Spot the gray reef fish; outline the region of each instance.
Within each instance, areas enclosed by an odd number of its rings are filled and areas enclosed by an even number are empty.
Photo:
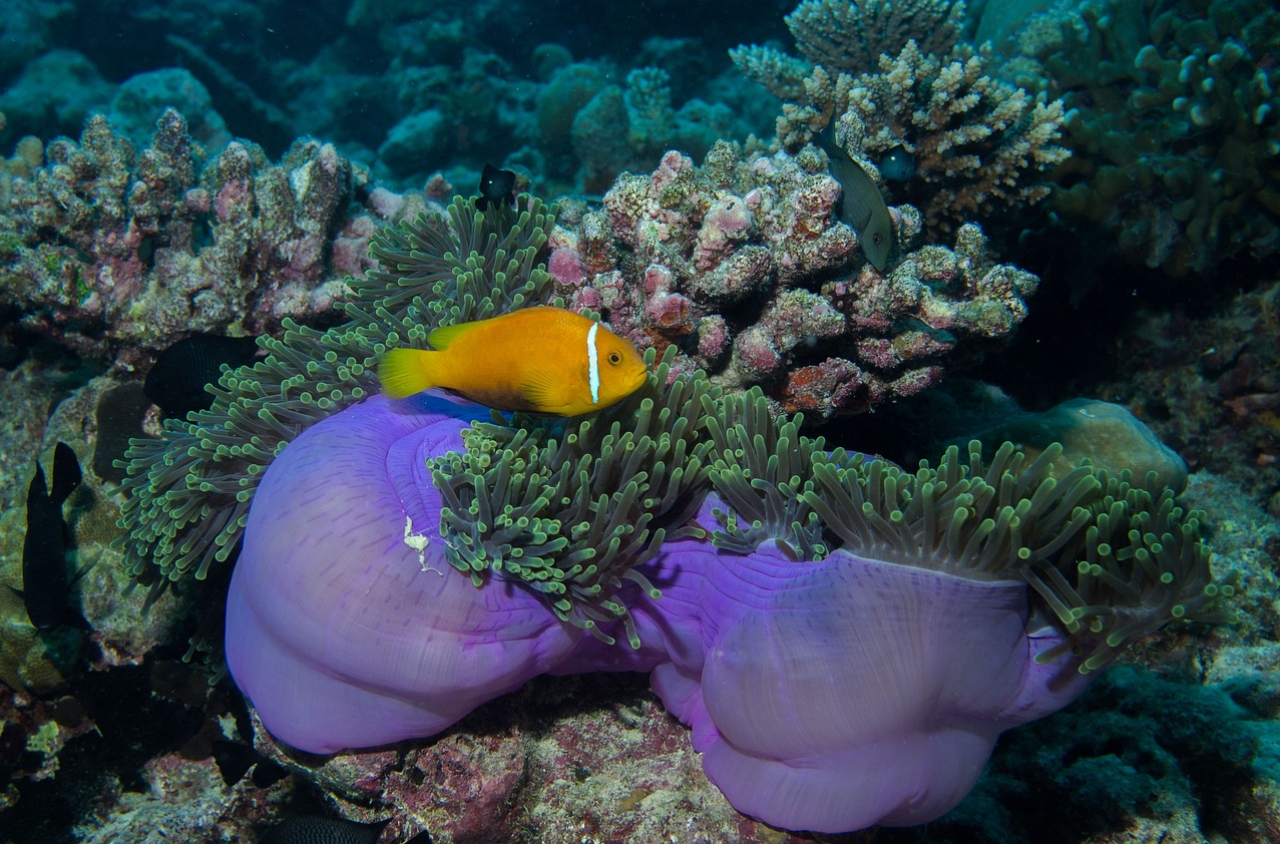
[[[38,630],[49,630],[63,624],[85,627],[85,622],[69,606],[70,589],[88,568],[68,578],[67,559],[71,546],[68,529],[63,514],[63,504],[82,480],[81,470],[75,452],[66,443],[58,442],[54,452],[52,490],[48,487],[43,469],[37,460],[36,472],[29,486],[27,502],[27,528],[24,540],[22,561],[23,589],[12,589],[23,600],[29,620]]]
[[[893,222],[886,203],[876,183],[861,165],[842,147],[837,144],[834,137],[833,125],[815,138],[829,159],[831,174],[842,186],[842,196],[839,217],[856,232],[866,257],[878,271],[883,271],[887,265],[893,241]]]

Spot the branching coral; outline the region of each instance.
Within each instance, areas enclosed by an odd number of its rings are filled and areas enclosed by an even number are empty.
[[[801,50],[815,66],[808,75],[798,76],[800,65],[764,48],[738,48],[733,57],[741,69],[785,101],[777,124],[778,138],[787,149],[796,150],[834,119],[842,119],[849,153],[875,164],[891,154],[914,158],[914,178],[894,192],[895,199],[921,205],[928,228],[947,232],[962,222],[1039,201],[1049,190],[1034,177],[1066,160],[1069,151],[1056,144],[1066,118],[1062,101],[1037,101],[1024,91],[990,76],[987,49],[976,50],[958,41],[964,3],[878,4],[874,6],[807,0],[788,19]],[[851,48],[867,32],[884,34],[870,39],[868,47]],[[922,40],[907,39],[908,32],[933,33]]]
[[[701,168],[673,151],[650,176],[624,174],[606,195],[602,211],[588,211],[553,230],[551,267],[557,288],[573,305],[605,311],[613,326],[642,346],[678,347],[677,369],[704,369],[717,384],[733,390],[761,384],[780,410],[803,411],[818,420],[863,411],[938,383],[953,356],[986,340],[1006,337],[1027,314],[1025,299],[1035,291],[1037,278],[1014,267],[993,262],[981,231],[971,224],[959,228],[952,248],[918,247],[920,215],[908,206],[897,210],[897,232],[904,248],[895,266],[884,275],[867,266],[847,275],[856,253],[856,235],[833,217],[840,186],[822,171],[823,161],[811,147],[792,157],[784,152],[748,157],[728,144],[719,144]]]
[[[573,151],[581,163],[580,176],[588,190],[604,192],[621,171],[649,166],[666,149],[676,147],[701,157],[717,138],[741,134],[734,125],[734,118],[724,105],[709,105],[697,99],[689,100],[678,109],[673,106],[670,79],[666,71],[657,67],[641,67],[627,74],[625,89],[615,85],[606,85],[575,114],[572,124]]]
[[[804,59],[798,59],[771,47],[746,44],[730,50],[730,57],[741,72],[785,102],[803,101],[805,81],[816,65],[824,68],[833,76],[840,73],[855,75],[872,71],[882,54],[895,55],[914,39],[926,52],[945,56],[956,46],[965,14],[965,3],[961,0],[905,0],[893,3],[853,2],[846,0],[804,0],[784,19]]]
[[[20,144],[29,167],[4,181],[10,199],[0,217],[0,300],[28,311],[27,326],[55,336],[84,353],[110,357],[123,347],[162,348],[190,330],[263,332],[287,317],[308,318],[327,310],[345,290],[333,271],[359,273],[359,259],[348,265],[333,245],[334,238],[359,238],[355,230],[343,231],[355,187],[364,177],[330,145],[299,140],[280,166],[270,166],[256,146],[233,142],[200,173],[204,152],[188,135],[186,122],[171,108],[160,117],[151,146],[138,154],[99,114],[90,118],[78,143],[65,138],[52,141],[43,149],[43,166],[30,138]]]
[[[195,413],[191,421],[168,419],[163,440],[135,440],[129,452],[122,525],[127,531],[126,562],[135,575],[147,575],[153,567],[162,578],[205,577],[214,561],[225,561],[239,541],[252,495],[263,469],[297,434],[318,420],[377,391],[373,363],[393,342],[424,345],[431,328],[547,301],[549,277],[535,263],[553,217],[552,209],[530,199],[525,210],[493,209],[480,213],[471,202],[458,199],[443,214],[423,215],[379,232],[372,247],[381,265],[355,284],[357,299],[343,306],[351,321],[324,333],[286,321],[283,338],[263,337],[259,342],[269,355],[255,365],[224,374],[216,389],[212,409]]]
[[[1022,49],[1040,59],[1040,76],[1078,112],[1067,126],[1075,158],[1062,170],[1053,205],[1071,219],[1086,221],[1112,233],[1125,256],[1174,275],[1206,271],[1225,258],[1242,254],[1263,258],[1280,250],[1280,195],[1275,186],[1280,177],[1280,73],[1272,59],[1280,14],[1266,1],[1226,2],[1127,3],[1097,0],[1041,22]]]
[[[847,0],[803,0],[785,20],[803,56],[811,62],[833,72],[856,74],[872,71],[881,55],[895,55],[913,40],[925,53],[948,55],[959,40],[966,9],[964,0],[904,0],[892,3],[854,2]]]

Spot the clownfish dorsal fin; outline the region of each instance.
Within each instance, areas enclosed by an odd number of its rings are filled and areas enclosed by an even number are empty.
[[[428,342],[435,350],[444,350],[455,341],[486,321],[474,321],[436,328],[428,336]]]

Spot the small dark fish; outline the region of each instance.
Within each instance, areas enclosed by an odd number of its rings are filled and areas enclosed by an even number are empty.
[[[166,416],[184,419],[190,411],[209,409],[212,404],[214,396],[206,390],[206,385],[217,382],[223,363],[233,369],[254,363],[257,358],[258,346],[252,337],[239,338],[205,334],[196,334],[174,343],[159,354],[144,382],[144,392],[147,398],[162,409]]]
[[[375,844],[391,818],[370,824],[363,824],[344,820],[320,817],[298,817],[288,819],[275,826],[264,835],[259,844]],[[430,844],[431,838],[424,830],[404,844]]]
[[[893,240],[893,222],[886,203],[876,183],[861,165],[853,159],[847,151],[834,141],[834,122],[816,139],[828,157],[832,175],[842,186],[840,219],[856,231],[866,257],[878,271],[883,271],[888,262]]]
[[[479,186],[479,197],[475,205],[481,210],[501,206],[514,207],[515,201],[514,191],[517,177],[514,171],[498,169],[487,162],[483,168]]]
[[[211,742],[211,754],[217,765],[225,784],[231,787],[241,780],[252,766],[260,761],[262,757],[250,746],[241,742],[234,742],[221,739],[216,739]]]
[[[878,163],[878,168],[882,177],[889,180],[908,181],[914,176],[916,167],[914,156],[901,146],[896,146],[886,152]]]
[[[251,780],[256,788],[265,789],[287,776],[288,772],[276,763],[262,756],[252,747],[242,742],[215,739],[211,743],[211,754],[217,765],[226,785],[232,786],[241,781],[250,768],[254,768]]]
[[[38,630],[48,630],[63,624],[85,627],[84,620],[69,607],[70,589],[86,571],[87,567],[69,579],[67,569],[67,558],[72,545],[63,513],[63,504],[82,480],[81,470],[74,451],[64,443],[58,442],[54,451],[52,491],[48,487],[43,469],[37,461],[36,472],[29,487],[27,502],[27,527],[23,549],[23,588],[12,590],[22,598],[30,621]]]

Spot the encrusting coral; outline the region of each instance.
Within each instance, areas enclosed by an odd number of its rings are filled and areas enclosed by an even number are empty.
[[[159,444],[136,445],[126,484],[133,502],[124,512],[135,566],[152,554],[167,577],[203,569],[244,535],[228,594],[226,652],[232,674],[272,734],[301,749],[326,752],[436,734],[479,705],[547,671],[646,670],[669,711],[688,724],[709,776],[738,809],[776,826],[823,831],[923,822],[948,810],[971,788],[999,732],[1065,706],[1129,641],[1171,620],[1220,619],[1230,587],[1213,583],[1194,514],[1183,513],[1169,492],[1153,494],[1085,465],[1053,477],[1054,447],[1029,463],[1009,445],[990,458],[950,451],[937,467],[905,472],[800,435],[800,419],[777,418],[762,392],[722,392],[697,370],[679,371],[669,347],[641,392],[599,414],[572,422],[496,416],[481,407],[430,392],[398,402],[371,395],[371,360],[392,345],[420,343],[438,325],[553,300],[551,279],[536,261],[553,217],[525,196],[519,212],[455,200],[446,216],[420,217],[377,236],[380,264],[347,310],[352,322],[325,333],[292,329],[263,362],[223,375],[214,408],[169,427]]]
[[[776,127],[779,140],[786,149],[796,150],[835,119],[844,122],[843,143],[854,157],[877,167],[898,156],[915,164],[911,176],[892,187],[894,199],[921,206],[929,232],[946,232],[965,222],[1039,201],[1049,190],[1036,177],[1066,160],[1070,152],[1057,144],[1066,116],[1062,100],[1039,99],[991,75],[989,49],[971,47],[959,40],[965,3],[855,4],[830,0],[807,0],[786,19],[800,49],[813,67],[798,77],[802,64],[764,48],[742,47],[732,53],[735,63],[745,73],[785,101]],[[905,37],[916,32],[932,33],[925,41]]]

